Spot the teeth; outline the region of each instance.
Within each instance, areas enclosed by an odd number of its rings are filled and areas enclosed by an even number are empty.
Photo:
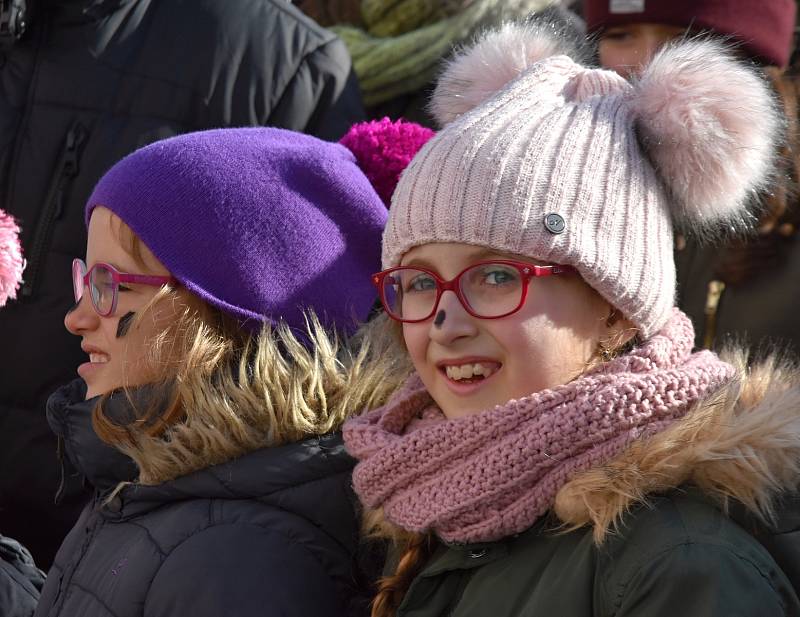
[[[89,354],[91,364],[92,363],[107,363],[109,359],[106,354],[94,353]]]
[[[448,378],[456,381],[460,380],[469,379],[477,375],[483,376],[485,378],[489,377],[495,370],[493,366],[480,363],[468,364],[458,366],[454,365],[449,365],[445,367],[445,371]]]

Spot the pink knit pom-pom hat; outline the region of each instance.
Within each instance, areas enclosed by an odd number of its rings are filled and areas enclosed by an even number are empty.
[[[573,265],[590,285],[637,326],[645,339],[660,329],[668,319],[675,302],[676,277],[673,256],[673,227],[711,237],[724,228],[745,228],[752,220],[753,197],[769,185],[782,121],[770,89],[755,69],[742,63],[721,43],[696,38],[663,48],[634,84],[609,71],[588,68],[572,60],[568,42],[548,23],[509,24],[487,34],[472,47],[456,55],[439,78],[431,109],[443,127],[422,149],[403,174],[395,192],[383,241],[383,267],[395,266],[413,246],[436,242],[468,243],[548,262]]]
[[[4,306],[8,299],[14,299],[22,279],[22,275],[24,267],[24,261],[18,235],[20,230],[13,218],[2,210],[0,210],[0,306]]]

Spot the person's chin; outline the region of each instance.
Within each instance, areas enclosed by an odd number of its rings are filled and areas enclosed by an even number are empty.
[[[90,370],[89,371],[85,371],[86,375],[82,374],[81,375],[87,385],[86,400],[108,393],[115,389],[115,387],[107,383],[107,380],[103,379],[103,376],[97,374]]]
[[[502,404],[509,400],[500,393],[496,379],[497,374],[493,374],[489,378],[475,381],[456,381],[439,372],[437,382],[438,398],[443,402],[440,406],[448,419],[473,415]]]
[[[462,395],[458,396],[454,395],[450,392],[442,392],[440,397],[441,403],[439,406],[444,414],[449,420],[476,415],[500,405],[505,404],[509,399],[502,396],[491,396],[489,392],[483,392],[479,395],[467,396]]]

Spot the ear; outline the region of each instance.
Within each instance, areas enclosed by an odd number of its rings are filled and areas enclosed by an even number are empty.
[[[638,328],[628,319],[624,317],[620,311],[615,308],[610,306],[609,314],[605,321],[606,331],[605,336],[601,338],[600,344],[605,348],[614,351],[622,348],[634,338],[638,333]]]

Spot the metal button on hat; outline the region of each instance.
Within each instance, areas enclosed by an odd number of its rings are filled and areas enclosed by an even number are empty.
[[[544,216],[544,224],[546,229],[553,234],[560,234],[564,232],[566,227],[565,221],[563,217],[556,213],[550,213]]]

